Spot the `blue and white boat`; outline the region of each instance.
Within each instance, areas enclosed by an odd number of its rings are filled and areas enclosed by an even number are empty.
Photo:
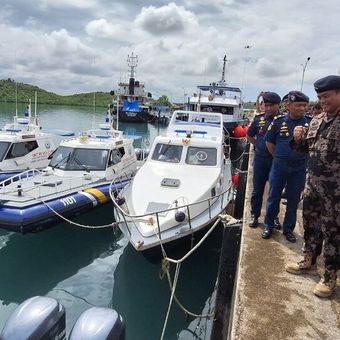
[[[13,118],[13,122],[6,124],[0,131],[0,182],[1,182],[23,171],[34,168],[39,169],[45,168],[49,162],[48,158],[55,148],[52,134],[42,132],[35,112],[34,118],[31,113],[31,102],[30,100],[23,118],[16,114]]]
[[[109,187],[112,180],[118,181],[118,188],[124,187],[125,182],[120,180],[120,176],[133,173],[137,170],[137,162],[132,139],[124,137],[122,132],[113,129],[111,120],[99,125],[99,129],[90,130],[77,137],[64,140],[50,157],[50,161],[47,167],[41,171],[35,169],[26,171],[12,177],[0,183],[0,228],[12,231],[24,233],[42,230],[64,217],[78,215],[109,200]]]

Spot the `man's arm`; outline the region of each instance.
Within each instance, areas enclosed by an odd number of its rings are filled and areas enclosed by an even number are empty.
[[[268,150],[271,154],[273,156],[274,156],[275,150],[275,144],[274,144],[270,142],[266,141],[265,143]]]
[[[246,136],[248,141],[252,144],[255,145],[256,139],[254,137],[250,136],[247,134],[247,136]]]

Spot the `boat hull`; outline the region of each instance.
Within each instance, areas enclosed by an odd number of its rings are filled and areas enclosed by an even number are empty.
[[[230,193],[225,193],[210,206],[210,215],[207,209],[203,211],[189,222],[191,223],[185,223],[177,225],[170,229],[161,231],[162,245],[171,248],[175,248],[184,240],[191,237],[197,233],[199,233],[208,226],[215,222],[220,214],[224,212],[232,198],[232,194]],[[160,247],[160,243],[156,233],[148,237],[144,237],[137,228],[138,222],[126,220],[126,223],[121,215],[122,214],[117,215],[117,209],[115,209],[115,220],[120,221],[119,226],[121,230],[136,250],[144,254],[148,257],[152,257],[153,253],[158,254]]]
[[[148,113],[146,112],[141,112],[133,113],[120,112],[119,115],[119,121],[124,122],[144,123],[147,123],[148,121]]]
[[[66,218],[77,216],[109,201],[110,199],[109,191],[110,183],[107,183],[82,191],[73,192],[63,196],[47,201],[45,205],[42,201],[35,201],[35,204],[31,204],[24,207],[20,207],[12,206],[5,202],[0,202],[0,228],[3,229],[24,234],[31,232],[36,232],[44,230],[63,220],[54,211]],[[115,188],[119,189],[121,188],[127,183],[123,182],[117,184]]]

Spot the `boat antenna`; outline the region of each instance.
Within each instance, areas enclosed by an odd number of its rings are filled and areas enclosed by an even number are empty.
[[[93,93],[93,108],[92,123],[92,130],[94,127],[95,115],[96,107],[96,103],[95,105],[96,100],[96,96],[94,91]]]
[[[31,99],[29,99],[29,104],[28,102],[27,108],[25,113],[25,117],[29,118],[30,121],[31,115]]]
[[[117,108],[116,113],[117,111],[116,125],[116,129],[119,130],[119,103],[120,95],[117,91],[116,99],[117,97],[116,103],[117,101]]]
[[[15,115],[17,119],[18,117],[18,94],[17,81],[15,81],[15,87],[16,93],[15,91],[16,95],[16,104]]]
[[[223,63],[222,74],[221,83],[224,83],[225,81],[225,72],[227,59],[226,58],[226,54],[223,59]]]
[[[36,119],[37,116],[37,91],[35,91],[35,100],[34,111],[34,115]]]

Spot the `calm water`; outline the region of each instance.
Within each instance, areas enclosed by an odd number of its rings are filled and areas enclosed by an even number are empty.
[[[123,317],[127,324],[127,340],[151,340],[160,338],[170,296],[170,290],[166,279],[159,280],[160,262],[150,263],[133,249],[122,235],[109,229],[90,230],[76,227],[67,223],[62,223],[50,229],[37,234],[21,235],[0,230],[0,331],[13,309],[27,298],[37,295],[54,297],[65,306],[68,333],[81,313],[92,306],[115,308]],[[214,288],[218,266],[221,235],[218,231],[210,236],[204,246],[182,265],[177,291],[177,296],[189,309],[198,314],[210,312],[214,302]],[[40,117],[43,128],[83,131],[93,127],[103,121],[105,109],[93,115],[92,108],[45,107],[39,107]],[[166,339],[209,339],[212,321],[200,320],[186,320],[184,315],[174,303],[167,326]],[[75,219],[79,223],[98,225],[112,222],[112,207],[110,203]],[[119,129],[135,134],[146,136],[151,141],[163,130],[149,124],[122,124]],[[0,126],[9,121],[15,109],[12,105],[0,104]],[[23,112],[25,106],[19,106],[19,113]]]

